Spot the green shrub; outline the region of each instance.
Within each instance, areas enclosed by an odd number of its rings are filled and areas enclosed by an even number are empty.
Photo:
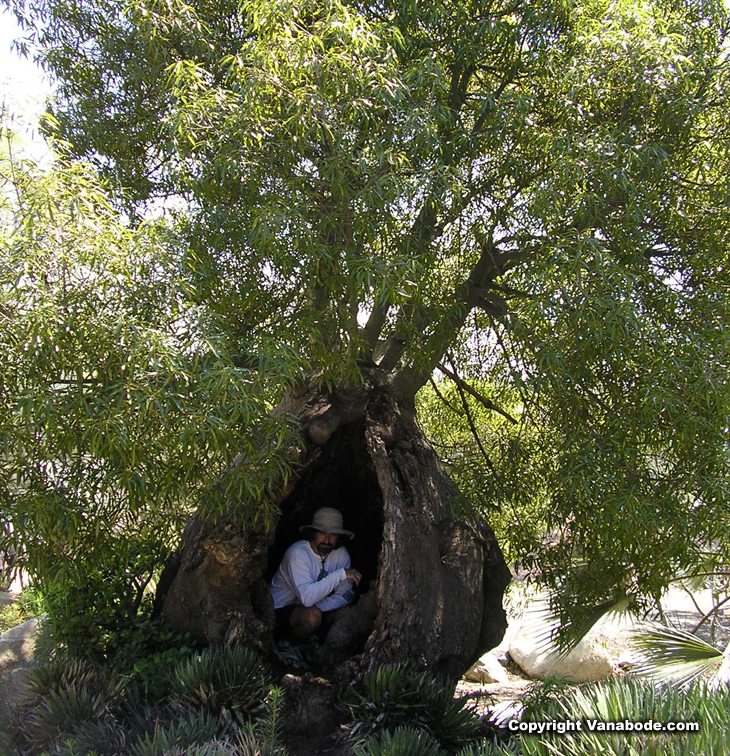
[[[551,707],[556,699],[572,690],[574,686],[562,678],[556,677],[530,683],[526,692],[521,696],[520,701],[523,708],[522,718],[526,721],[536,721],[543,718],[546,710]]]
[[[147,700],[154,701],[160,700],[172,692],[172,681],[175,670],[195,653],[195,643],[191,636],[179,634],[167,627],[161,619],[153,620],[145,617],[138,620],[133,626],[126,628],[119,633],[118,640],[119,645],[112,663],[114,669],[134,682]]]
[[[453,685],[425,671],[403,665],[381,666],[375,672],[365,676],[361,691],[354,691],[350,699],[343,703],[352,718],[351,734],[362,740],[386,731],[393,733],[399,726],[425,731],[436,739],[444,749],[452,751],[469,742],[481,738],[493,731],[493,727],[482,721],[473,709],[466,706],[464,701],[453,698]]]
[[[284,700],[284,693],[282,689],[277,687],[272,687],[265,701],[265,712],[254,721],[247,722],[239,736],[242,752],[254,756],[257,752],[253,747],[254,743],[258,744],[261,756],[285,756],[285,750],[281,744],[283,731],[281,716]],[[241,735],[248,733],[248,737],[242,739]]]
[[[152,602],[149,596],[140,597],[139,602],[130,597],[139,593],[140,570],[151,569],[158,552],[150,546],[151,554],[146,554],[132,570],[128,562],[112,556],[103,568],[89,570],[76,579],[54,584],[46,593],[45,604],[48,610],[48,642],[62,649],[67,656],[102,664],[140,685],[145,696],[151,700],[160,700],[170,693],[170,680],[173,669],[195,651],[195,643],[191,636],[178,634],[166,626],[161,618],[152,618]]]
[[[149,537],[137,537],[133,539],[118,538],[113,545],[86,558],[78,557],[74,572],[58,575],[44,586],[44,605],[52,638],[55,644],[64,647],[72,656],[87,658],[97,662],[112,663],[120,652],[132,645],[143,645],[147,637],[156,633],[149,624],[152,612],[152,601],[145,588],[164,562],[169,552],[160,541]]]
[[[207,711],[216,712],[224,708],[236,708],[249,712],[261,704],[268,691],[268,685],[262,664],[257,655],[249,650],[239,647],[231,648],[211,647],[177,665],[172,675],[172,689],[177,698]]]
[[[35,588],[31,587],[22,591],[16,600],[0,609],[0,634],[14,627],[23,623],[32,618],[43,614],[43,597],[40,591]]]

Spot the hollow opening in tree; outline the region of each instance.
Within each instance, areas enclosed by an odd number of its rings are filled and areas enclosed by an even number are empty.
[[[375,604],[374,595],[378,580],[378,566],[384,523],[383,500],[373,463],[366,448],[364,422],[360,421],[339,428],[321,450],[319,458],[300,478],[291,493],[280,504],[281,515],[269,553],[266,580],[270,581],[280,564],[286,550],[296,541],[308,536],[299,529],[311,523],[315,512],[322,507],[331,507],[342,512],[345,528],[356,534],[352,540],[342,536],[339,543],[346,547],[350,555],[351,563],[363,576],[356,593],[360,598],[371,591],[370,603]],[[351,653],[360,653],[365,640],[364,629],[360,621],[351,643],[347,644]],[[341,633],[349,632],[343,626]]]
[[[358,592],[362,594],[377,583],[377,569],[383,530],[383,501],[374,468],[366,450],[364,424],[356,423],[338,430],[322,451],[322,455],[314,466],[303,475],[292,492],[280,505],[281,514],[272,546],[269,552],[267,579],[272,578],[286,550],[296,541],[308,536],[299,529],[310,523],[316,510],[322,507],[333,507],[343,514],[345,528],[354,532],[354,539],[342,538],[341,542],[349,551],[352,564],[364,575]]]

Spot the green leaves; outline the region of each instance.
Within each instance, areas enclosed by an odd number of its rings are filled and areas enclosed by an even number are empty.
[[[184,248],[173,227],[150,222],[133,227],[120,221],[92,173],[82,166],[58,165],[53,174],[19,186],[18,207],[2,240],[0,276],[0,341],[4,356],[0,372],[0,487],[3,493],[3,517],[9,520],[30,567],[45,574],[71,569],[79,555],[117,542],[119,528],[173,542],[187,513],[203,501],[213,513],[222,503],[218,491],[257,518],[269,514],[259,503],[269,486],[287,472],[283,451],[289,435],[285,419],[270,419],[269,412],[283,386],[298,374],[299,360],[292,350],[274,350],[256,367],[237,367],[215,319],[197,303],[186,279]],[[236,462],[245,457],[252,467]]]
[[[426,731],[407,727],[395,728],[392,735],[387,731],[383,732],[380,739],[372,738],[355,748],[356,756],[439,756],[443,753],[438,744]]]
[[[351,734],[359,743],[358,754],[401,754],[410,742],[415,749],[423,749],[424,753],[439,753],[439,745],[451,751],[457,750],[463,744],[483,738],[490,730],[490,726],[480,721],[475,711],[467,706],[464,700],[454,698],[453,686],[425,671],[403,665],[381,666],[364,677],[362,691],[356,691],[342,704],[348,710],[352,719]]]
[[[694,754],[722,754],[727,746],[718,734],[723,730],[717,725],[727,718],[728,690],[710,692],[700,684],[681,692],[667,687],[657,688],[638,680],[614,679],[607,682],[572,689],[553,699],[545,698],[530,711],[531,722],[555,721],[581,723],[581,731],[523,736],[519,742],[522,753],[537,756],[546,756],[557,752],[571,756],[585,756],[608,753],[616,756]],[[629,731],[627,723],[642,723],[642,730]],[[657,723],[657,730],[644,730],[643,725],[648,722]],[[689,730],[688,722],[699,723],[697,730]]]

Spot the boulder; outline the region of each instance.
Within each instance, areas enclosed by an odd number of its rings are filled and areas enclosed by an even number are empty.
[[[464,679],[473,682],[484,684],[508,682],[509,678],[504,668],[496,657],[488,652],[483,655],[478,661],[474,663],[464,675]]]
[[[16,601],[17,599],[17,595],[11,592],[7,591],[0,591],[0,609]]]
[[[0,635],[0,673],[4,673],[19,665],[28,663],[32,661],[40,622],[39,618],[33,618],[13,628]]]
[[[523,626],[516,632],[511,641],[509,651],[510,655],[514,661],[530,678],[544,679],[550,677],[558,677],[570,682],[577,683],[602,680],[612,675],[614,668],[612,655],[608,647],[608,638],[596,631],[592,631],[568,654],[563,656],[541,646],[539,638],[540,631],[531,622],[529,626]]]
[[[28,682],[31,672],[31,665],[21,665],[6,672],[0,675],[0,723],[4,723],[8,722],[13,713],[13,709],[28,696]],[[0,753],[2,753],[3,742],[2,737],[2,724],[0,724]]]

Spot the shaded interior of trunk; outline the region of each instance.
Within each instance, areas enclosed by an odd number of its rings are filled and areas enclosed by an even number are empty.
[[[292,492],[281,504],[281,514],[273,544],[269,551],[266,579],[272,579],[288,547],[307,535],[300,533],[300,527],[311,523],[315,511],[322,507],[333,507],[343,514],[345,529],[353,531],[355,536],[351,541],[344,536],[339,543],[346,546],[350,554],[352,566],[363,575],[358,591],[359,596],[376,587],[378,575],[378,561],[383,535],[383,502],[374,467],[366,448],[364,422],[357,422],[339,428],[323,448],[320,458],[300,479]]]

